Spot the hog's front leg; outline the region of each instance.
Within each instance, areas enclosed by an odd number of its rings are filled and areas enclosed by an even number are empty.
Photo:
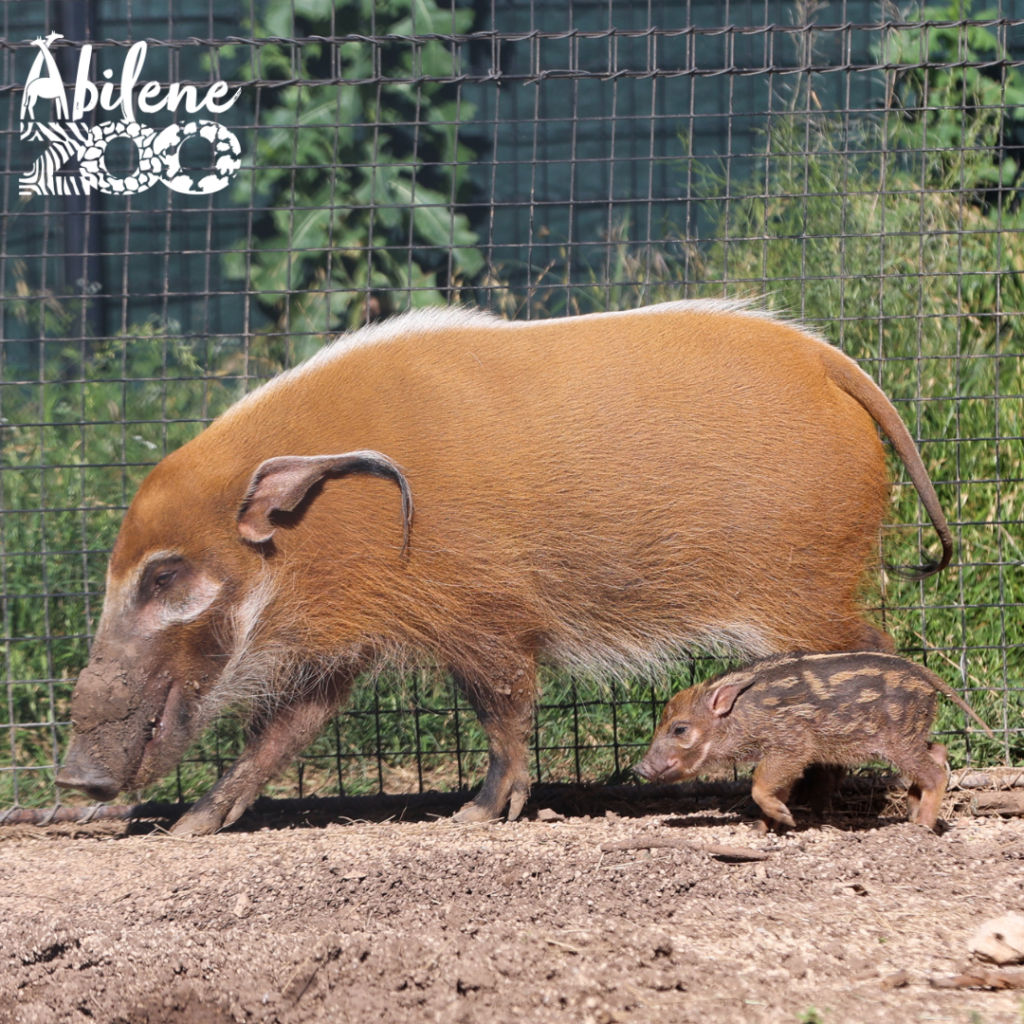
[[[319,686],[315,695],[303,697],[294,695],[264,719],[250,737],[239,759],[217,782],[170,830],[175,835],[208,835],[233,824],[255,800],[267,782],[315,739],[336,712],[350,685],[350,680],[346,679]]]
[[[473,707],[488,737],[489,765],[484,782],[476,796],[455,813],[453,821],[472,822],[496,819],[508,808],[507,817],[509,821],[517,819],[530,793],[527,742],[532,725],[536,691],[536,666],[533,661],[525,661],[507,666],[483,680],[455,672],[456,681]]]

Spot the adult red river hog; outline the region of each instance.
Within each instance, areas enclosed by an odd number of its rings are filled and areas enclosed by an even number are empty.
[[[930,572],[947,565],[953,545],[938,500],[905,424],[875,384],[847,356],[799,328],[726,302],[691,301],[621,312],[533,322],[507,322],[482,312],[450,308],[413,313],[356,331],[245,397],[149,473],[126,514],[109,563],[104,606],[89,662],[72,698],[73,739],[57,783],[105,800],[163,777],[216,715],[234,704],[249,709],[249,740],[239,760],[176,825],[177,833],[210,833],[237,820],[271,776],[319,734],[360,674],[388,664],[428,663],[450,673],[475,708],[489,739],[489,767],[481,790],[456,816],[464,821],[519,815],[529,791],[527,748],[540,662],[609,673],[649,670],[698,647],[749,659],[779,652],[893,648],[891,639],[868,621],[857,601],[887,507],[888,482],[877,422],[897,450],[941,539],[944,553]]]

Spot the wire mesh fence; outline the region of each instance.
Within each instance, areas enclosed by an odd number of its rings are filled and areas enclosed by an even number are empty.
[[[123,513],[146,471],[246,392],[318,350],[332,334],[413,307],[456,302],[487,307],[514,319],[628,308],[682,297],[743,296],[809,324],[858,360],[896,404],[918,442],[957,539],[955,565],[921,584],[879,575],[868,599],[902,651],[939,671],[997,730],[997,743],[968,731],[958,710],[943,707],[938,726],[956,764],[1020,763],[1024,754],[1022,443],[1024,436],[1024,217],[1024,5],[1006,0],[976,11],[965,1],[924,8],[863,2],[492,0],[262,0],[228,9],[209,0],[2,0],[3,208],[0,218],[0,584],[5,692],[0,712],[0,807],[54,804],[53,776],[67,738],[69,694],[102,608],[105,564]],[[286,796],[463,787],[479,779],[486,747],[473,713],[443,680],[423,672],[366,686],[272,791]],[[609,682],[548,672],[534,736],[533,769],[541,781],[617,779],[629,770],[671,691],[720,667],[699,656],[665,677]],[[240,728],[228,719],[214,727],[150,799],[190,798],[206,787],[240,750]],[[884,546],[887,561],[917,565],[932,538],[912,488],[897,476]]]

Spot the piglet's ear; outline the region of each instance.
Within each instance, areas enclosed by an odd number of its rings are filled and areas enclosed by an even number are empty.
[[[712,690],[708,698],[708,706],[713,715],[720,717],[726,715],[731,711],[738,696],[751,685],[751,681],[748,679],[741,682],[727,683]]]
[[[403,554],[408,546],[413,513],[413,504],[410,487],[400,467],[385,455],[375,451],[363,450],[336,455],[314,456],[284,456],[268,459],[259,466],[251,480],[237,519],[238,530],[242,538],[252,543],[261,543],[271,539],[276,529],[270,518],[274,513],[292,511],[300,504],[312,486],[326,476],[341,476],[356,473],[373,475],[394,481],[401,490],[403,526]]]

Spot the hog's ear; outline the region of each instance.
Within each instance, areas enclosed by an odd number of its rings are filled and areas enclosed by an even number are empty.
[[[402,500],[403,534],[402,553],[407,549],[413,514],[413,504],[410,487],[400,467],[385,455],[375,451],[363,450],[336,455],[316,456],[284,456],[268,459],[258,467],[251,480],[237,520],[238,531],[243,538],[252,543],[261,543],[271,539],[276,529],[270,518],[277,511],[292,511],[300,504],[311,487],[326,476],[341,476],[354,473],[367,474],[393,480],[400,488]]]
[[[731,711],[739,694],[751,685],[750,679],[741,682],[727,683],[716,688],[709,694],[708,705],[712,714],[719,717],[726,715]]]

